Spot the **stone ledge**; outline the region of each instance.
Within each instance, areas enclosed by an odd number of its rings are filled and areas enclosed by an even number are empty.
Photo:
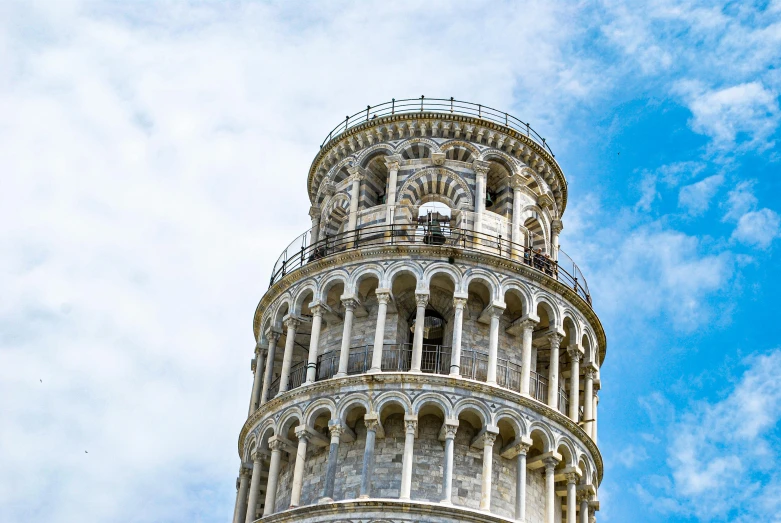
[[[304,521],[322,523],[334,521],[343,522],[347,517],[352,523],[365,522],[400,523],[404,522],[439,523],[455,523],[459,522],[480,523],[507,523],[515,521],[515,519],[460,506],[421,501],[403,501],[391,499],[368,498],[370,499],[339,501],[331,503],[310,505],[284,511],[256,520],[265,523],[283,523]]]

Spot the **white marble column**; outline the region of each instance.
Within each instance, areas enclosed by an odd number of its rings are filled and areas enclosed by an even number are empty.
[[[583,417],[584,421],[583,426],[585,432],[594,440],[593,431],[593,381],[596,371],[592,364],[587,364],[584,370],[584,375],[585,379],[584,384],[584,413]]]
[[[492,477],[493,447],[497,434],[485,431],[482,436],[483,453],[482,476],[480,510],[490,511],[491,499]]]
[[[522,189],[525,185],[524,180],[521,176],[516,174],[510,178],[510,185],[513,190],[512,228],[511,235],[511,241],[513,242],[512,255],[516,257],[522,256],[523,237],[520,229],[521,225],[522,199]]]
[[[452,488],[454,440],[458,429],[458,420],[446,421],[444,427],[445,437],[443,471],[443,496],[442,503],[447,504],[452,504]]]
[[[265,404],[268,400],[268,392],[270,384],[273,378],[273,372],[274,368],[276,347],[281,334],[280,332],[274,329],[270,329],[266,335],[269,341],[269,347],[267,352],[265,368],[265,376],[263,380],[260,404],[261,405]]]
[[[378,302],[378,308],[376,325],[371,367],[368,372],[371,373],[378,373],[382,371],[382,362],[385,334],[385,326],[388,304],[390,300],[390,289],[382,289],[378,288],[375,292]]]
[[[597,410],[599,401],[599,397],[595,390],[593,398],[593,418],[592,435],[592,439],[596,445],[598,440],[597,435],[598,419]]]
[[[499,342],[499,333],[500,319],[505,307],[495,304],[491,306],[490,315],[489,344],[489,349],[487,375],[487,383],[493,385],[497,385],[498,340]]]
[[[256,345],[255,356],[252,367],[254,372],[253,379],[253,385],[248,416],[251,416],[256,411],[259,406],[261,389],[265,367],[267,347],[263,346],[260,342]]]
[[[246,518],[247,506],[247,497],[252,468],[251,470],[242,463],[239,473],[239,484],[237,492],[236,502],[234,512],[233,523],[244,523]]]
[[[413,340],[412,360],[410,372],[421,372],[421,367],[423,346],[425,311],[429,298],[428,292],[424,293],[416,293],[416,313],[415,328]]]
[[[344,428],[340,420],[329,420],[330,441],[325,480],[322,495],[320,501],[322,503],[333,502],[335,479],[337,468],[339,444]]]
[[[578,497],[580,502],[580,523],[589,523],[589,505],[588,496],[585,492],[581,492]]]
[[[342,302],[345,308],[341,348],[338,371],[335,377],[347,377],[350,348],[352,337],[352,328],[354,311],[358,304],[354,298],[348,297],[342,297]]]
[[[303,483],[304,474],[304,470],[306,462],[306,457],[309,439],[311,437],[305,426],[299,426],[295,428],[295,433],[298,440],[298,444],[295,461],[293,475],[291,493],[290,508],[298,507],[300,504],[300,500]]]
[[[532,363],[532,351],[533,329],[537,322],[530,319],[526,319],[521,323],[522,335],[522,347],[521,351],[522,369],[521,386],[520,391],[522,395],[530,396],[531,369]]]
[[[454,315],[453,328],[452,349],[450,375],[456,377],[460,375],[460,370],[462,343],[463,317],[464,310],[467,302],[467,298],[459,296],[454,298]]]
[[[376,433],[380,426],[379,417],[376,415],[364,415],[364,423],[367,431],[365,443],[359,498],[365,499],[370,497],[371,493],[372,478],[374,459],[374,453],[376,437]]]
[[[475,193],[475,220],[474,229],[476,233],[482,233],[482,227],[483,215],[485,211],[486,187],[487,175],[489,168],[488,162],[476,160],[473,163],[473,169],[475,173],[476,184]],[[478,239],[475,243],[479,243]]]
[[[245,523],[251,523],[256,520],[255,513],[259,495],[260,487],[262,463],[262,455],[258,450],[252,455],[253,465],[251,481],[249,490],[249,494],[245,519]]]
[[[386,224],[390,224],[392,219],[392,210],[396,203],[396,197],[397,177],[401,159],[401,155],[393,155],[386,157],[385,162],[389,172],[388,183],[386,190]]]
[[[554,471],[557,461],[555,458],[548,458],[544,460],[545,466],[545,523],[555,523],[555,508],[554,508],[556,496],[555,495],[555,486]]]
[[[310,209],[309,214],[311,221],[310,242],[310,246],[316,244],[319,239],[319,232],[321,213],[321,208],[316,206],[311,206]]]
[[[579,421],[579,401],[580,379],[580,359],[582,355],[580,350],[577,346],[573,346],[567,348],[567,353],[570,358],[571,363],[570,376],[569,409],[569,416],[572,421],[577,424]]]
[[[576,511],[577,507],[576,502],[576,486],[578,478],[577,474],[573,473],[566,473],[567,494],[566,498],[567,510],[567,523],[576,523]]]
[[[561,333],[553,332],[548,335],[550,346],[549,380],[548,387],[548,406],[559,411],[558,393],[559,387],[559,351],[562,338]]]
[[[283,446],[283,442],[275,436],[269,439],[269,447],[271,451],[271,455],[263,514],[264,517],[273,514],[275,511],[276,492],[278,483],[281,460],[281,455]],[[251,519],[246,522],[251,523]]]
[[[357,167],[347,168],[350,173],[349,179],[351,183],[348,225],[346,231],[355,231],[357,224],[357,217],[359,205],[360,193],[360,185],[363,175]],[[351,241],[349,245],[353,245]]]
[[[291,366],[297,328],[301,325],[301,320],[298,318],[293,316],[289,316],[284,319],[284,324],[287,328],[285,348],[284,351],[280,378],[278,395],[288,390]]]
[[[516,448],[517,453],[516,458],[516,487],[515,510],[515,519],[520,522],[525,522],[526,502],[526,494],[527,454],[530,448],[530,444],[519,444]]]
[[[414,455],[414,442],[417,431],[417,416],[413,415],[405,415],[404,424],[405,422],[405,440],[402,464],[402,474],[400,492],[400,500],[410,500],[411,494],[411,483]]]
[[[553,220],[551,227],[551,239],[552,237],[551,246],[551,257],[554,261],[559,259],[559,237],[560,233],[563,229],[563,225],[561,220]]]
[[[319,302],[310,306],[310,309],[313,315],[308,357],[307,370],[305,385],[314,383],[316,380],[317,360],[319,355],[319,341],[322,324],[322,319],[323,307]]]

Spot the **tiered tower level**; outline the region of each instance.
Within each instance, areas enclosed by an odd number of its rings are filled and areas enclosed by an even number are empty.
[[[461,101],[422,99],[387,102],[349,117],[330,133],[313,162],[307,180],[312,228],[293,242],[280,258],[254,315],[255,357],[252,361],[254,380],[248,416],[238,439],[240,463],[234,523],[267,522],[501,522],[588,523],[595,521],[603,464],[597,445],[599,372],[607,343],[582,274],[558,246],[568,194],[566,180],[547,143],[526,124],[505,113]]]

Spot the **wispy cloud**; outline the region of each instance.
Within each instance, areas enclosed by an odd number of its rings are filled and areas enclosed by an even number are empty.
[[[724,182],[724,175],[718,174],[706,178],[696,183],[685,186],[680,189],[678,202],[680,207],[683,207],[690,214],[695,215],[699,215],[703,213],[709,208],[711,201],[716,195],[717,192]]]

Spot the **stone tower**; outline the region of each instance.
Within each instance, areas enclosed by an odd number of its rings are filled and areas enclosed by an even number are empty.
[[[587,284],[576,265],[558,247],[568,193],[566,180],[546,141],[515,117],[477,104],[424,97],[383,103],[346,118],[327,136],[311,166],[307,180],[312,227],[292,243],[280,257],[254,315],[255,357],[252,361],[254,380],[248,415],[237,442],[241,462],[233,522],[472,522],[587,523],[595,520],[603,466],[597,443],[598,370],[605,356],[606,336],[593,310]]]

